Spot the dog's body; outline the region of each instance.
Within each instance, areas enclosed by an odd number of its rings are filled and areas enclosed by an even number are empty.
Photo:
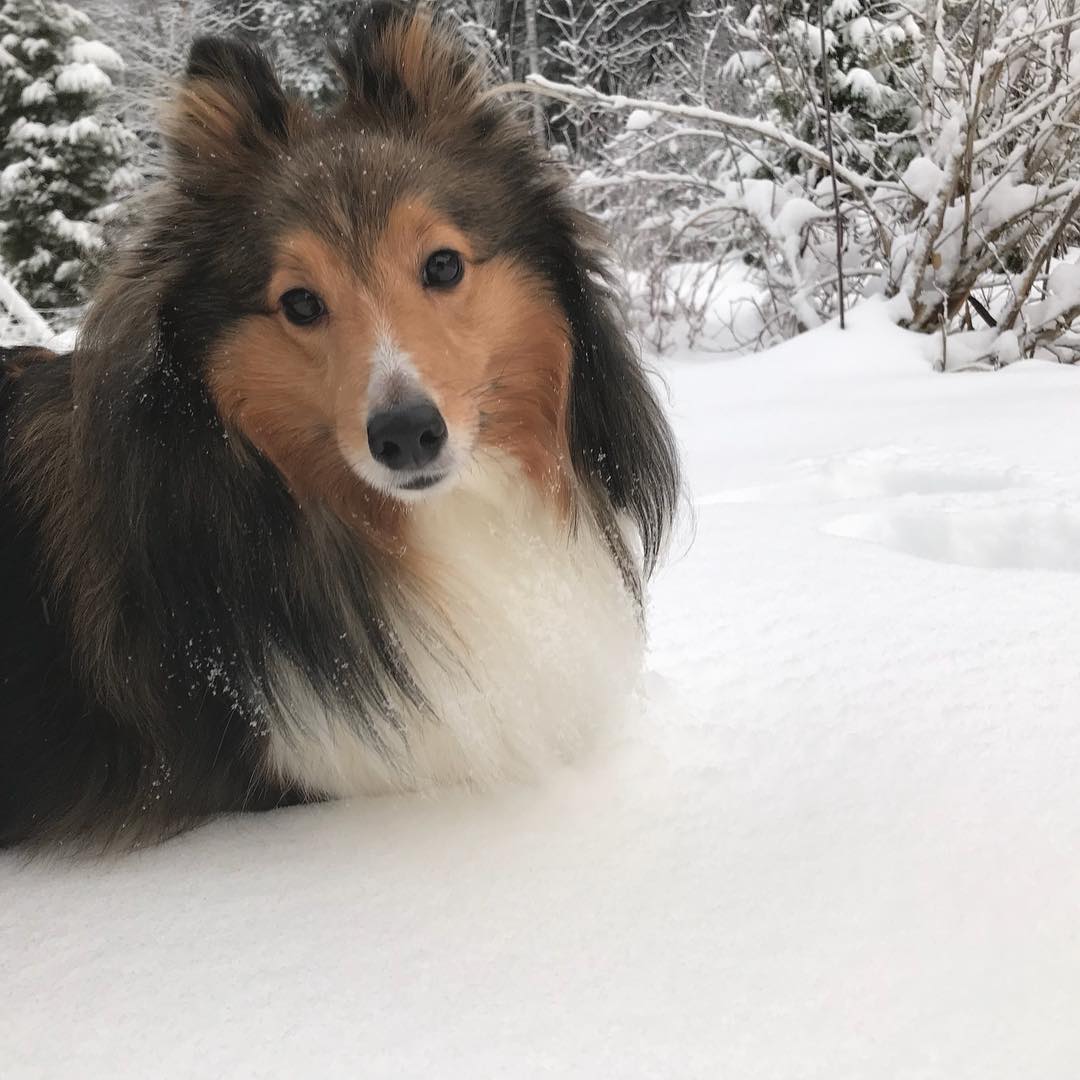
[[[640,659],[640,590],[672,516],[678,480],[670,434],[600,282],[587,227],[517,122],[483,90],[478,69],[428,16],[380,4],[359,19],[339,59],[347,96],[334,114],[318,118],[285,98],[260,53],[219,39],[197,43],[168,125],[171,177],[147,199],[147,224],[102,283],[71,356],[8,349],[0,362],[0,841],[155,839],[221,812],[313,799],[519,776],[580,749],[595,726],[624,703]]]

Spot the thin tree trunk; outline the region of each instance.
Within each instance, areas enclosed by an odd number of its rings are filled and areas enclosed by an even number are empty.
[[[524,0],[524,8],[526,43],[526,58],[530,75],[540,75],[540,54],[537,27],[537,0]],[[534,133],[538,140],[543,140],[545,133],[545,122],[543,106],[539,98],[532,97],[532,121]]]
[[[834,218],[836,238],[836,256],[839,322],[840,329],[845,330],[845,309],[843,263],[843,244],[842,217],[840,208],[834,151],[831,108],[831,100],[826,39],[824,0],[818,0],[818,15],[820,26],[821,69],[826,128],[826,141],[834,207]]]

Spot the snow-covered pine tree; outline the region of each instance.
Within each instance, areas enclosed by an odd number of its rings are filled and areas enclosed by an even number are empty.
[[[922,32],[908,5],[894,0],[826,0],[824,7],[825,38],[837,160],[870,177],[898,176],[918,150],[916,130],[920,117]],[[733,26],[738,49],[727,62],[727,75],[747,82],[752,89],[751,113],[768,119],[812,145],[824,146],[821,68],[821,24],[817,0],[762,0]],[[766,172],[775,167],[781,174],[801,174],[808,168],[805,156],[770,147],[764,161]]]
[[[1,0],[0,5],[0,261],[24,296],[39,308],[64,308],[78,304],[84,297],[86,275],[103,245],[102,226],[115,210],[115,199],[138,180],[126,166],[134,138],[121,122],[98,111],[112,84],[110,74],[122,70],[123,62],[115,50],[91,37],[89,18],[79,10],[54,0]]]

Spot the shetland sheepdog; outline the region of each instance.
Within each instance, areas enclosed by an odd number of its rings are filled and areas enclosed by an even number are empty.
[[[333,55],[343,83],[339,104],[320,113],[288,97],[259,49],[224,37],[197,40],[162,127],[167,167],[94,294],[71,354],[9,348],[0,365],[0,843],[146,844],[222,813],[362,794],[501,782],[571,756],[625,703],[641,659],[643,586],[662,549],[678,498],[678,465],[671,434],[617,312],[593,224],[569,201],[562,178],[464,44],[430,10],[383,3],[364,8]]]

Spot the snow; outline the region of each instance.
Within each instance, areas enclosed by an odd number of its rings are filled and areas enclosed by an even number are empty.
[[[102,131],[101,123],[92,116],[81,116],[67,125],[64,134],[67,141],[72,144],[98,139]],[[62,125],[55,125],[56,128],[62,128]]]
[[[94,65],[107,71],[118,71],[124,68],[124,62],[120,55],[109,46],[99,41],[89,41],[76,37],[72,42],[70,49],[71,59],[79,63]]]
[[[995,228],[1029,211],[1046,192],[1038,186],[1024,183],[1015,183],[1007,176],[1003,181],[995,186],[981,200],[980,209],[985,216],[988,228]]]
[[[1048,289],[1054,295],[1070,303],[1080,303],[1080,265],[1072,262],[1061,262],[1056,265],[1049,275],[1047,282]]]
[[[30,171],[30,166],[28,162],[24,161],[13,162],[0,170],[0,193],[6,193],[25,181]]]
[[[36,59],[39,54],[50,49],[51,45],[48,39],[43,37],[18,39],[11,35],[15,40],[9,45],[7,36],[4,40],[4,45],[9,48],[13,48],[16,44],[20,45],[26,57],[32,61]]]
[[[658,119],[659,114],[655,112],[643,109],[632,109],[628,115],[625,122],[625,130],[630,131],[640,131],[652,125]]]
[[[25,87],[20,94],[20,104],[25,107],[38,105],[50,100],[54,95],[52,87],[47,80],[38,79]]]
[[[942,170],[930,158],[923,156],[915,156],[908,165],[900,181],[922,202],[929,204],[937,197],[945,178]]]
[[[734,80],[758,71],[768,63],[768,55],[760,50],[747,49],[733,52],[724,63],[722,69],[722,74],[725,79]]]
[[[860,67],[852,67],[842,78],[849,91],[855,96],[864,98],[872,104],[878,103],[883,96],[884,88],[870,71]]]
[[[74,242],[83,252],[91,252],[101,247],[103,243],[100,228],[91,222],[68,219],[61,210],[52,210],[48,216],[48,221],[59,237]]]
[[[74,62],[65,65],[56,77],[55,83],[57,90],[63,93],[105,93],[112,87],[112,80],[97,64]]]
[[[853,48],[860,53],[866,52],[868,45],[872,47],[876,29],[874,22],[868,16],[862,15],[852,19],[846,26],[845,30],[848,40]]]
[[[772,228],[773,235],[783,242],[797,247],[801,241],[802,231],[808,223],[827,217],[828,213],[805,198],[797,197],[790,197],[785,200],[773,219]]]
[[[45,124],[20,117],[12,125],[7,134],[7,140],[10,145],[17,145],[23,143],[42,142],[48,137],[49,129]]]
[[[155,850],[103,861],[0,857],[0,1036],[7,1078],[59,1076],[78,1060],[80,1076],[573,1077],[667,1078],[1072,1077],[1080,1052],[1074,1005],[1080,992],[1080,814],[1080,672],[1073,630],[1080,605],[1080,435],[1075,416],[1080,370],[1022,361],[997,374],[934,375],[923,341],[889,324],[883,304],[857,307],[845,334],[830,325],[763,354],[719,361],[689,354],[662,361],[697,513],[651,592],[651,646],[638,718],[607,748],[535,786],[490,793],[333,804],[221,821]]]
[[[826,8],[826,23],[833,23],[840,22],[852,18],[858,14],[862,7],[860,0],[833,0]]]

